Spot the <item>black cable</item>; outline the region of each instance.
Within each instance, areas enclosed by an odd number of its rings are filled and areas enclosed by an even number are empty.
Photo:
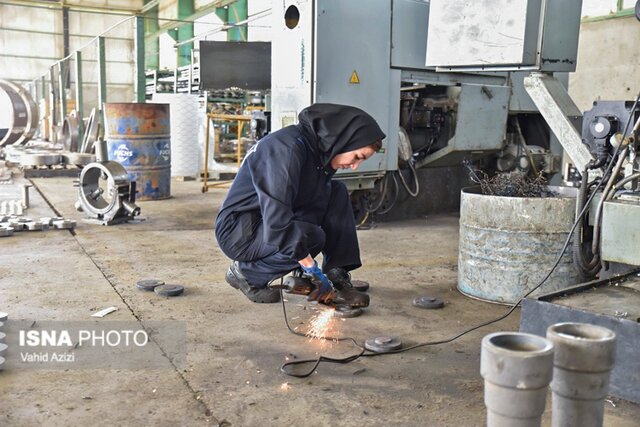
[[[540,282],[525,294],[515,303],[509,309],[506,313],[496,318],[471,327],[451,337],[436,341],[428,341],[405,348],[383,352],[373,352],[367,353],[365,348],[359,344],[354,338],[350,337],[335,338],[331,337],[323,337],[324,340],[341,341],[350,341],[356,346],[361,349],[360,353],[344,358],[332,358],[325,356],[320,356],[315,359],[308,359],[282,363],[280,370],[285,374],[293,377],[304,378],[312,375],[322,362],[344,364],[350,363],[362,357],[373,357],[385,355],[403,353],[421,347],[444,344],[449,343],[473,331],[498,322],[510,316],[521,302],[545,283],[556,269],[569,245],[572,235],[588,209],[592,199],[605,181],[601,179],[576,217],[560,252],[550,270]],[[313,363],[312,369],[303,373],[296,373],[286,370],[290,366],[299,365]],[[281,298],[285,322],[290,332],[300,336],[307,336],[294,330],[289,325],[283,296],[281,290]],[[610,161],[602,176],[605,176],[611,172],[614,162]],[[634,115],[631,114],[624,128],[623,138]],[[640,99],[640,92],[630,110],[634,112]],[[623,144],[621,143],[616,147],[612,156],[614,160]]]

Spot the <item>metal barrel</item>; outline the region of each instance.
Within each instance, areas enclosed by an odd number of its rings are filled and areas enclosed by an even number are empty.
[[[576,189],[565,187],[550,187],[559,197],[506,197],[481,194],[480,188],[463,188],[461,196],[458,273],[458,289],[465,295],[486,301],[508,304],[515,303],[526,293],[540,282],[552,267],[562,248],[574,221],[575,213]],[[559,264],[544,285],[531,295],[537,295],[563,289],[580,282],[579,272],[574,266],[570,249],[565,251]]]
[[[136,200],[156,200],[170,198],[171,164],[170,124],[170,109],[168,104],[122,103],[106,103],[104,107],[105,130],[108,158],[118,162],[127,170],[132,181],[136,182],[137,191]]]

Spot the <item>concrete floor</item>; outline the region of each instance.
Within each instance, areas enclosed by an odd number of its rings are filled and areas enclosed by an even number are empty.
[[[213,230],[214,217],[226,191],[218,188],[202,195],[198,182],[172,182],[173,199],[139,203],[145,221],[108,227],[85,223],[73,207],[77,193],[68,177],[33,180],[41,195],[33,191],[30,217],[52,215],[48,202],[60,215],[79,220],[74,234],[67,231],[25,232],[0,241],[0,311],[9,312],[11,321],[60,320],[89,321],[93,312],[112,305],[120,309],[102,320],[169,320],[185,322],[187,330],[187,365],[179,369],[168,362],[164,369],[122,369],[12,370],[0,372],[0,425],[116,425],[337,426],[479,426],[484,424],[483,386],[479,371],[480,339],[489,332],[518,329],[519,314],[446,345],[426,347],[399,355],[356,360],[349,365],[323,365],[307,380],[288,377],[278,371],[285,357],[308,358],[320,353],[339,357],[357,352],[351,345],[311,342],[286,331],[280,305],[255,305],[223,281],[228,261],[216,246]],[[371,281],[371,307],[361,317],[340,322],[340,332],[361,341],[378,335],[398,335],[406,345],[448,337],[466,327],[502,314],[506,308],[465,298],[455,290],[456,280],[458,217],[450,214],[394,223],[379,223],[372,229],[359,232],[364,266],[354,277]],[[613,398],[606,406],[605,426],[636,426],[640,415],[640,406]],[[186,286],[183,297],[163,298],[134,289],[136,280],[156,278]],[[300,297],[290,297],[287,305],[294,324],[303,325],[311,312]],[[413,308],[411,300],[418,295],[431,295],[446,300],[445,309],[432,311]],[[550,423],[547,409],[544,425]]]

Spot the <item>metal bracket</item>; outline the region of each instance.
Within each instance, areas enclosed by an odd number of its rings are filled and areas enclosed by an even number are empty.
[[[594,158],[586,146],[582,142],[581,135],[571,122],[570,117],[581,117],[582,114],[560,82],[552,74],[538,73],[533,73],[524,79],[524,85],[526,90],[555,135],[579,171],[583,171]],[[600,171],[594,170],[592,174],[597,175]]]

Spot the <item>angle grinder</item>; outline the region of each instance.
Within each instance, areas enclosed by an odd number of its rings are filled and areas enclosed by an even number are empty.
[[[288,294],[307,296],[316,289],[315,285],[308,279],[303,277],[287,276],[279,283],[275,281],[268,286],[273,289],[281,289]],[[332,301],[321,303],[329,307],[335,309],[335,316],[345,318],[356,317],[362,314],[362,309],[354,304],[338,292],[336,296]]]

